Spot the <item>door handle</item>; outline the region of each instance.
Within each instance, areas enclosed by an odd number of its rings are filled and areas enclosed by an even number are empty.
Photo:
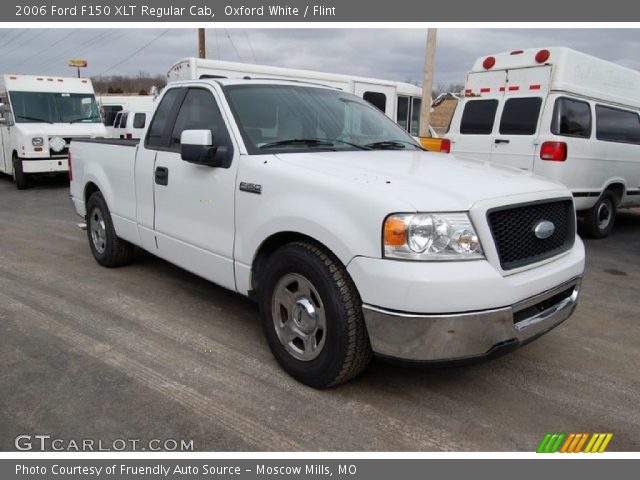
[[[155,171],[155,183],[159,185],[164,185],[164,186],[168,185],[168,172],[169,174],[168,168],[164,167],[157,167]]]
[[[496,144],[507,144],[511,141],[508,139],[495,139],[494,142]]]

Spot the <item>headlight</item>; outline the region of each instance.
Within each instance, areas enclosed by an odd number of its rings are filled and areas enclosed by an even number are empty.
[[[484,258],[481,244],[470,220],[466,213],[419,213],[417,214],[393,214],[386,218],[384,225],[383,238],[384,255],[388,258],[419,260],[459,260]]]
[[[35,147],[41,147],[44,145],[44,141],[42,137],[33,137],[32,140],[32,145]]]

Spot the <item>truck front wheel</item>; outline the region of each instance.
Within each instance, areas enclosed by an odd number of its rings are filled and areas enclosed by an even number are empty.
[[[116,234],[110,213],[103,195],[99,192],[95,192],[90,197],[86,206],[87,214],[86,218],[88,239],[93,256],[100,265],[107,267],[117,267],[130,263],[133,257],[135,247],[131,244],[120,238]]]
[[[28,188],[29,184],[28,177],[26,173],[24,173],[21,158],[20,160],[14,152],[12,157],[13,177],[17,189],[22,190]]]
[[[600,197],[598,201],[590,210],[586,211],[582,219],[581,232],[586,237],[599,239],[608,236],[613,227],[616,215],[617,203],[616,197],[610,190],[606,190]]]
[[[299,241],[286,245],[275,252],[268,260],[259,287],[259,298],[261,318],[269,347],[282,368],[299,381],[315,388],[327,388],[349,380],[366,368],[372,356],[371,348],[363,317],[359,294],[343,265],[329,252],[312,242]]]

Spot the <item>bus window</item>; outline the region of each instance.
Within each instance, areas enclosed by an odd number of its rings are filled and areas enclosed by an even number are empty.
[[[396,121],[404,130],[409,131],[409,97],[403,96],[398,96],[397,111],[397,116]]]

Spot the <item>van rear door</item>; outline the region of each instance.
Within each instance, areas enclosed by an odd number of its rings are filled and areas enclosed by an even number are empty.
[[[451,125],[457,125],[458,131],[451,131],[449,136],[454,143],[453,150],[456,156],[463,158],[472,158],[482,160],[489,160],[492,152],[494,125],[500,101],[504,94],[503,88],[506,81],[506,70],[468,73],[465,89],[465,97],[458,106],[455,115],[461,117],[458,121],[455,117]]]
[[[532,170],[538,144],[538,135],[541,113],[549,89],[551,70],[551,66],[538,66],[529,68],[523,68],[508,70],[503,99],[499,108],[491,150],[491,162],[507,165],[526,170]]]

